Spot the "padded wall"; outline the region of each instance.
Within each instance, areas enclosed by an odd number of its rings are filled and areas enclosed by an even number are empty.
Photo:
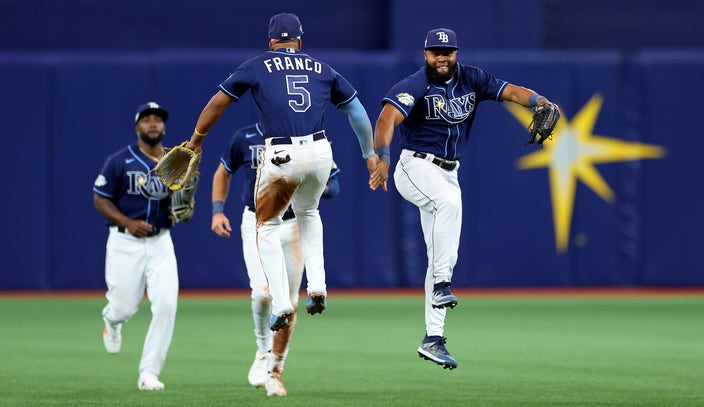
[[[578,182],[567,250],[557,252],[547,168],[520,170],[515,163],[537,149],[523,145],[527,132],[500,103],[482,102],[473,130],[469,152],[459,169],[464,201],[463,232],[454,283],[463,287],[610,286],[695,286],[704,284],[702,249],[704,222],[701,212],[704,194],[696,185],[697,154],[704,142],[697,119],[704,57],[702,53],[643,52],[630,55],[618,52],[465,52],[461,53],[460,62],[479,65],[499,77],[540,91],[562,105],[565,120],[569,122],[596,93],[604,99],[592,133],[622,141],[650,143],[668,149],[666,158],[601,164],[594,166],[614,193],[614,200],[607,202],[582,182]],[[174,145],[189,136],[202,107],[229,73],[254,50],[194,52],[4,54],[0,55],[0,83],[6,95],[0,106],[15,162],[8,168],[11,196],[0,202],[0,227],[5,234],[0,289],[102,289],[104,245],[107,234],[104,221],[92,205],[92,183],[108,154],[135,140],[133,116],[138,105],[153,98],[170,110],[166,141]],[[344,114],[329,108],[328,131],[341,172],[341,195],[320,205],[325,228],[325,251],[329,287],[418,287],[422,282],[427,260],[416,208],[402,200],[391,181],[389,192],[369,191],[366,185],[367,174],[358,145]],[[210,190],[212,176],[226,142],[237,128],[256,120],[250,99],[234,104],[211,132],[206,143],[195,219],[173,229],[183,288],[247,287],[238,234],[224,240],[210,232]],[[423,63],[416,53],[319,52],[313,55],[330,63],[356,86],[373,123],[380,110],[380,100],[391,86]],[[242,208],[239,200],[241,178],[235,177],[226,209],[232,221],[238,225]],[[392,158],[399,156],[396,141],[392,147]]]

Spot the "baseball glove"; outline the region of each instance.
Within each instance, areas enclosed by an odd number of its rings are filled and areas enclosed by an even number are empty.
[[[551,139],[551,135],[560,117],[559,107],[556,104],[548,102],[549,103],[540,103],[534,108],[533,119],[528,129],[529,131],[529,138],[526,144],[532,144],[537,140],[538,144],[542,146],[543,142],[548,139]]]
[[[175,191],[186,187],[195,175],[202,155],[184,146],[188,143],[184,141],[183,143],[168,150],[155,167],[154,170],[157,175],[168,188]]]
[[[194,175],[183,188],[171,192],[171,202],[169,206],[170,218],[174,224],[190,220],[193,215],[195,203],[195,195],[199,180],[199,171],[196,170]]]

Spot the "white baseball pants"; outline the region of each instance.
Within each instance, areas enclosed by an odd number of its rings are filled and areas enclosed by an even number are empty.
[[[246,207],[242,213],[241,230],[241,235],[243,255],[250,283],[254,324],[254,331],[259,351],[267,351],[272,349],[272,342],[273,332],[269,328],[269,318],[271,314],[270,305],[271,298],[266,276],[263,270],[257,247],[256,226],[256,214]],[[289,287],[289,295],[292,303],[297,304],[304,268],[304,263],[299,235],[298,225],[295,218],[282,222],[279,231],[279,235],[285,260]],[[258,312],[262,304],[265,304],[266,312]]]
[[[105,277],[108,290],[106,296],[108,303],[102,311],[103,318],[112,324],[127,322],[138,310],[138,305],[146,292],[151,305],[152,318],[145,340],[139,368],[140,373],[149,372],[158,376],[163,368],[174,331],[179,286],[177,264],[173,243],[168,229],[164,229],[155,237],[137,238],[126,232],[118,232],[117,227],[110,227],[106,246]]]
[[[451,282],[453,269],[457,261],[462,219],[462,198],[457,176],[459,165],[452,171],[446,171],[431,162],[434,157],[431,153],[426,159],[414,157],[412,151],[404,149],[395,168],[394,181],[397,189],[404,199],[419,207],[421,224],[427,251],[428,264],[425,281],[425,319],[427,336],[443,335],[446,309],[436,309],[431,306],[431,301],[434,284],[442,281]]]
[[[279,232],[283,213],[291,203],[297,219],[308,284],[307,292],[327,295],[325,280],[323,249],[323,227],[318,208],[320,198],[328,180],[332,163],[332,153],[330,144],[326,138],[315,140],[312,135],[299,137],[291,137],[292,143],[271,145],[271,139],[267,139],[263,162],[258,171],[256,194],[258,247],[260,259],[269,284],[269,289],[272,296],[272,313],[276,315],[291,313],[294,309],[289,295],[290,287]],[[271,161],[275,157],[289,157],[290,161],[277,165]]]

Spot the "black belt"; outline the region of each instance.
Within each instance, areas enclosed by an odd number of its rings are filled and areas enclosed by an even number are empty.
[[[291,219],[295,217],[295,213],[290,208],[283,214],[282,219],[283,221]],[[247,206],[247,209],[252,212],[255,212],[256,214],[255,208],[253,208],[249,206]]]
[[[269,136],[273,138],[270,143],[272,145],[293,144],[292,137]],[[313,140],[316,141],[326,138],[325,136],[325,132],[326,131],[322,130],[315,133],[311,134],[313,136]]]
[[[145,236],[146,237],[151,237],[155,236],[159,234],[161,230],[162,229],[158,228],[157,229],[147,233]],[[128,233],[128,231],[125,227],[119,226],[118,225],[117,230],[120,233]]]
[[[451,171],[455,169],[457,165],[457,161],[451,160],[447,160],[436,157],[433,157],[432,163],[447,171]],[[429,154],[422,152],[414,152],[413,156],[418,158],[425,159]]]

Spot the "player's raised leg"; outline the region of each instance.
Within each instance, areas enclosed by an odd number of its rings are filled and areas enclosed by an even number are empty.
[[[264,160],[258,171],[255,198],[257,225],[257,247],[261,263],[269,285],[269,291],[272,297],[272,313],[269,324],[271,330],[276,331],[287,326],[289,314],[293,312],[294,308],[289,296],[289,287],[284,255],[281,243],[279,230],[282,223],[281,216],[289,204],[294,193],[298,186],[294,181],[296,178],[289,175],[278,165],[274,164],[270,161],[274,156],[274,148],[267,146]]]
[[[324,265],[323,246],[323,227],[318,208],[319,202],[329,176],[332,165],[332,153],[330,145],[326,138],[315,142],[313,146],[299,153],[307,155],[308,172],[303,182],[293,195],[292,206],[297,218],[298,225],[308,284],[307,289],[308,297],[306,303],[306,309],[309,314],[322,313],[326,306],[327,289]]]

